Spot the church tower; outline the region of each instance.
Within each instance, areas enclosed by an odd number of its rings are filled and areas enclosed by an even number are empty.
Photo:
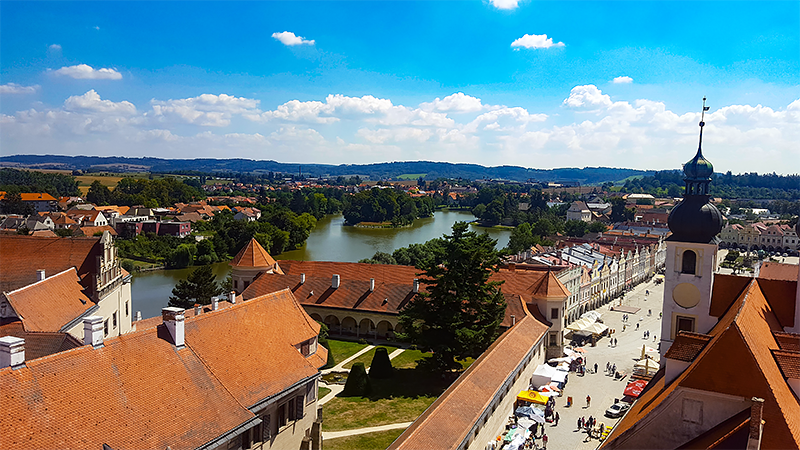
[[[683,166],[685,186],[684,199],[674,207],[668,218],[668,224],[672,234],[666,241],[667,250],[660,351],[662,358],[671,345],[678,331],[708,333],[718,320],[709,314],[714,274],[716,270],[718,246],[716,236],[721,230],[723,218],[718,209],[709,202],[709,186],[713,172],[713,165],[702,155],[702,139],[704,123],[704,112],[708,110],[704,97],[701,117],[699,145],[696,155]]]

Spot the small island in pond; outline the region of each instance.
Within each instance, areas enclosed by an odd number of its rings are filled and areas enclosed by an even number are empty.
[[[375,187],[375,188],[357,193],[348,199],[343,210],[346,225],[353,225],[383,227],[398,227],[412,224],[416,218],[432,217],[434,210],[434,203],[432,198],[428,196],[413,197],[407,193],[390,188]]]

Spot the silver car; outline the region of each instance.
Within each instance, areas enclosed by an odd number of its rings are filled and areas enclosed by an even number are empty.
[[[623,402],[617,402],[605,411],[605,416],[612,418],[620,417],[630,408],[630,404]]]

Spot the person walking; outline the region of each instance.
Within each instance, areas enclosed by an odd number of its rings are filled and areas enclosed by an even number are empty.
[[[543,449],[546,450],[548,441],[548,437],[545,433],[542,437],[543,445]]]
[[[555,426],[557,426],[560,419],[560,416],[558,412],[556,412],[554,418]]]
[[[596,374],[598,370],[598,366],[597,363],[594,363],[594,373]]]
[[[591,398],[588,394],[586,398],[587,408],[591,407],[590,406]]]
[[[637,323],[636,324],[636,329],[638,332],[639,329],[639,325],[641,324]]]
[[[583,417],[579,417],[577,420],[578,430],[582,429],[583,427]]]

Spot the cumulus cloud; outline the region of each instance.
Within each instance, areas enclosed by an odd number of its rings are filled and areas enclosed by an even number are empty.
[[[48,48],[49,51],[52,52],[60,52],[62,49],[61,45],[57,44],[51,44]]]
[[[272,34],[272,37],[279,41],[285,45],[289,46],[304,45],[314,45],[316,41],[312,40],[307,40],[300,36],[295,35],[293,32],[285,31],[283,32],[277,32]]]
[[[78,111],[83,110],[109,114],[132,115],[136,113],[136,107],[131,103],[127,101],[115,102],[108,100],[103,100],[95,90],[91,90],[80,96],[70,96],[64,103],[64,108],[68,111]]]
[[[445,97],[443,98],[445,99],[435,98],[433,102],[420,104],[420,108],[428,111],[451,112],[463,113],[470,112],[476,112],[482,110],[483,106],[480,99],[459,92]]]
[[[545,49],[553,47],[563,47],[566,45],[562,42],[554,43],[552,38],[548,38],[546,34],[540,35],[532,35],[526,34],[512,42],[511,47],[516,48],[522,47],[530,49]]]
[[[629,84],[633,82],[633,78],[626,76],[618,76],[620,77],[615,77],[612,82],[615,84]]]
[[[250,115],[258,113],[258,100],[224,94],[217,95],[211,94],[203,94],[197,97],[164,101],[152,100],[151,105],[153,110],[152,115],[159,120],[173,120],[205,126],[220,127],[229,125],[233,115]]]
[[[582,86],[577,86],[572,89],[568,98],[564,100],[563,104],[571,108],[588,108],[607,107],[613,105],[609,95],[604,94],[594,85],[584,85]]]
[[[495,8],[503,10],[512,10],[518,7],[519,0],[490,0],[491,3]]]
[[[32,94],[37,92],[40,87],[39,85],[28,86],[24,86],[14,83],[8,83],[4,85],[0,85],[0,94]]]
[[[99,79],[118,80],[122,78],[122,75],[114,69],[106,68],[95,69],[88,65],[83,64],[72,66],[66,66],[55,71],[54,74],[61,76],[67,76],[76,79]]]

